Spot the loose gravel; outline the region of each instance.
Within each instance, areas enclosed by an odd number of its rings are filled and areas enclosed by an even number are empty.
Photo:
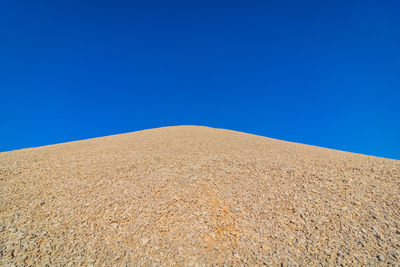
[[[264,265],[296,266],[303,265],[397,265],[400,259],[400,161],[344,152],[272,139],[233,131],[195,126],[178,126],[161,128],[36,148],[0,153],[0,265],[95,266],[125,265],[129,266],[146,265]]]

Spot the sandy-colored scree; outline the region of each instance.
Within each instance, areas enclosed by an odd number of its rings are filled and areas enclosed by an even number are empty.
[[[250,265],[292,266],[327,265],[398,265],[400,258],[400,161],[344,152],[288,142],[227,130],[195,126],[178,126],[161,128],[43,147],[0,153],[0,265],[97,266],[141,266]]]

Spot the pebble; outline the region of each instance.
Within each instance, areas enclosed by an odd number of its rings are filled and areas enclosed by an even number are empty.
[[[141,237],[141,242],[142,246],[146,245],[148,242],[148,238],[147,237],[143,237],[142,239]]]
[[[382,255],[378,255],[378,257],[377,257],[379,261],[384,261],[387,259]]]
[[[26,254],[25,256],[20,256],[16,258],[16,260],[17,262],[22,263],[27,259],[27,258]]]

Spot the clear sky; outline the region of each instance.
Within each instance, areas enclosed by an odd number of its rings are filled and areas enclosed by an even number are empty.
[[[378,156],[400,159],[400,0],[353,1],[284,1],[234,1],[203,0],[183,1],[60,1],[35,1],[3,0],[0,4],[0,151],[5,151],[172,125],[202,125],[246,132],[274,138]]]

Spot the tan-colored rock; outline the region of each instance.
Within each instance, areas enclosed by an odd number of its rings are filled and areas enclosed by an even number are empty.
[[[36,148],[0,153],[0,265],[108,265],[210,265],[242,265],[282,264],[288,266],[327,264],[334,265],[339,264],[350,265],[390,263],[394,265],[399,262],[400,240],[400,161],[344,152],[272,139],[233,131],[194,126],[162,128]]]

